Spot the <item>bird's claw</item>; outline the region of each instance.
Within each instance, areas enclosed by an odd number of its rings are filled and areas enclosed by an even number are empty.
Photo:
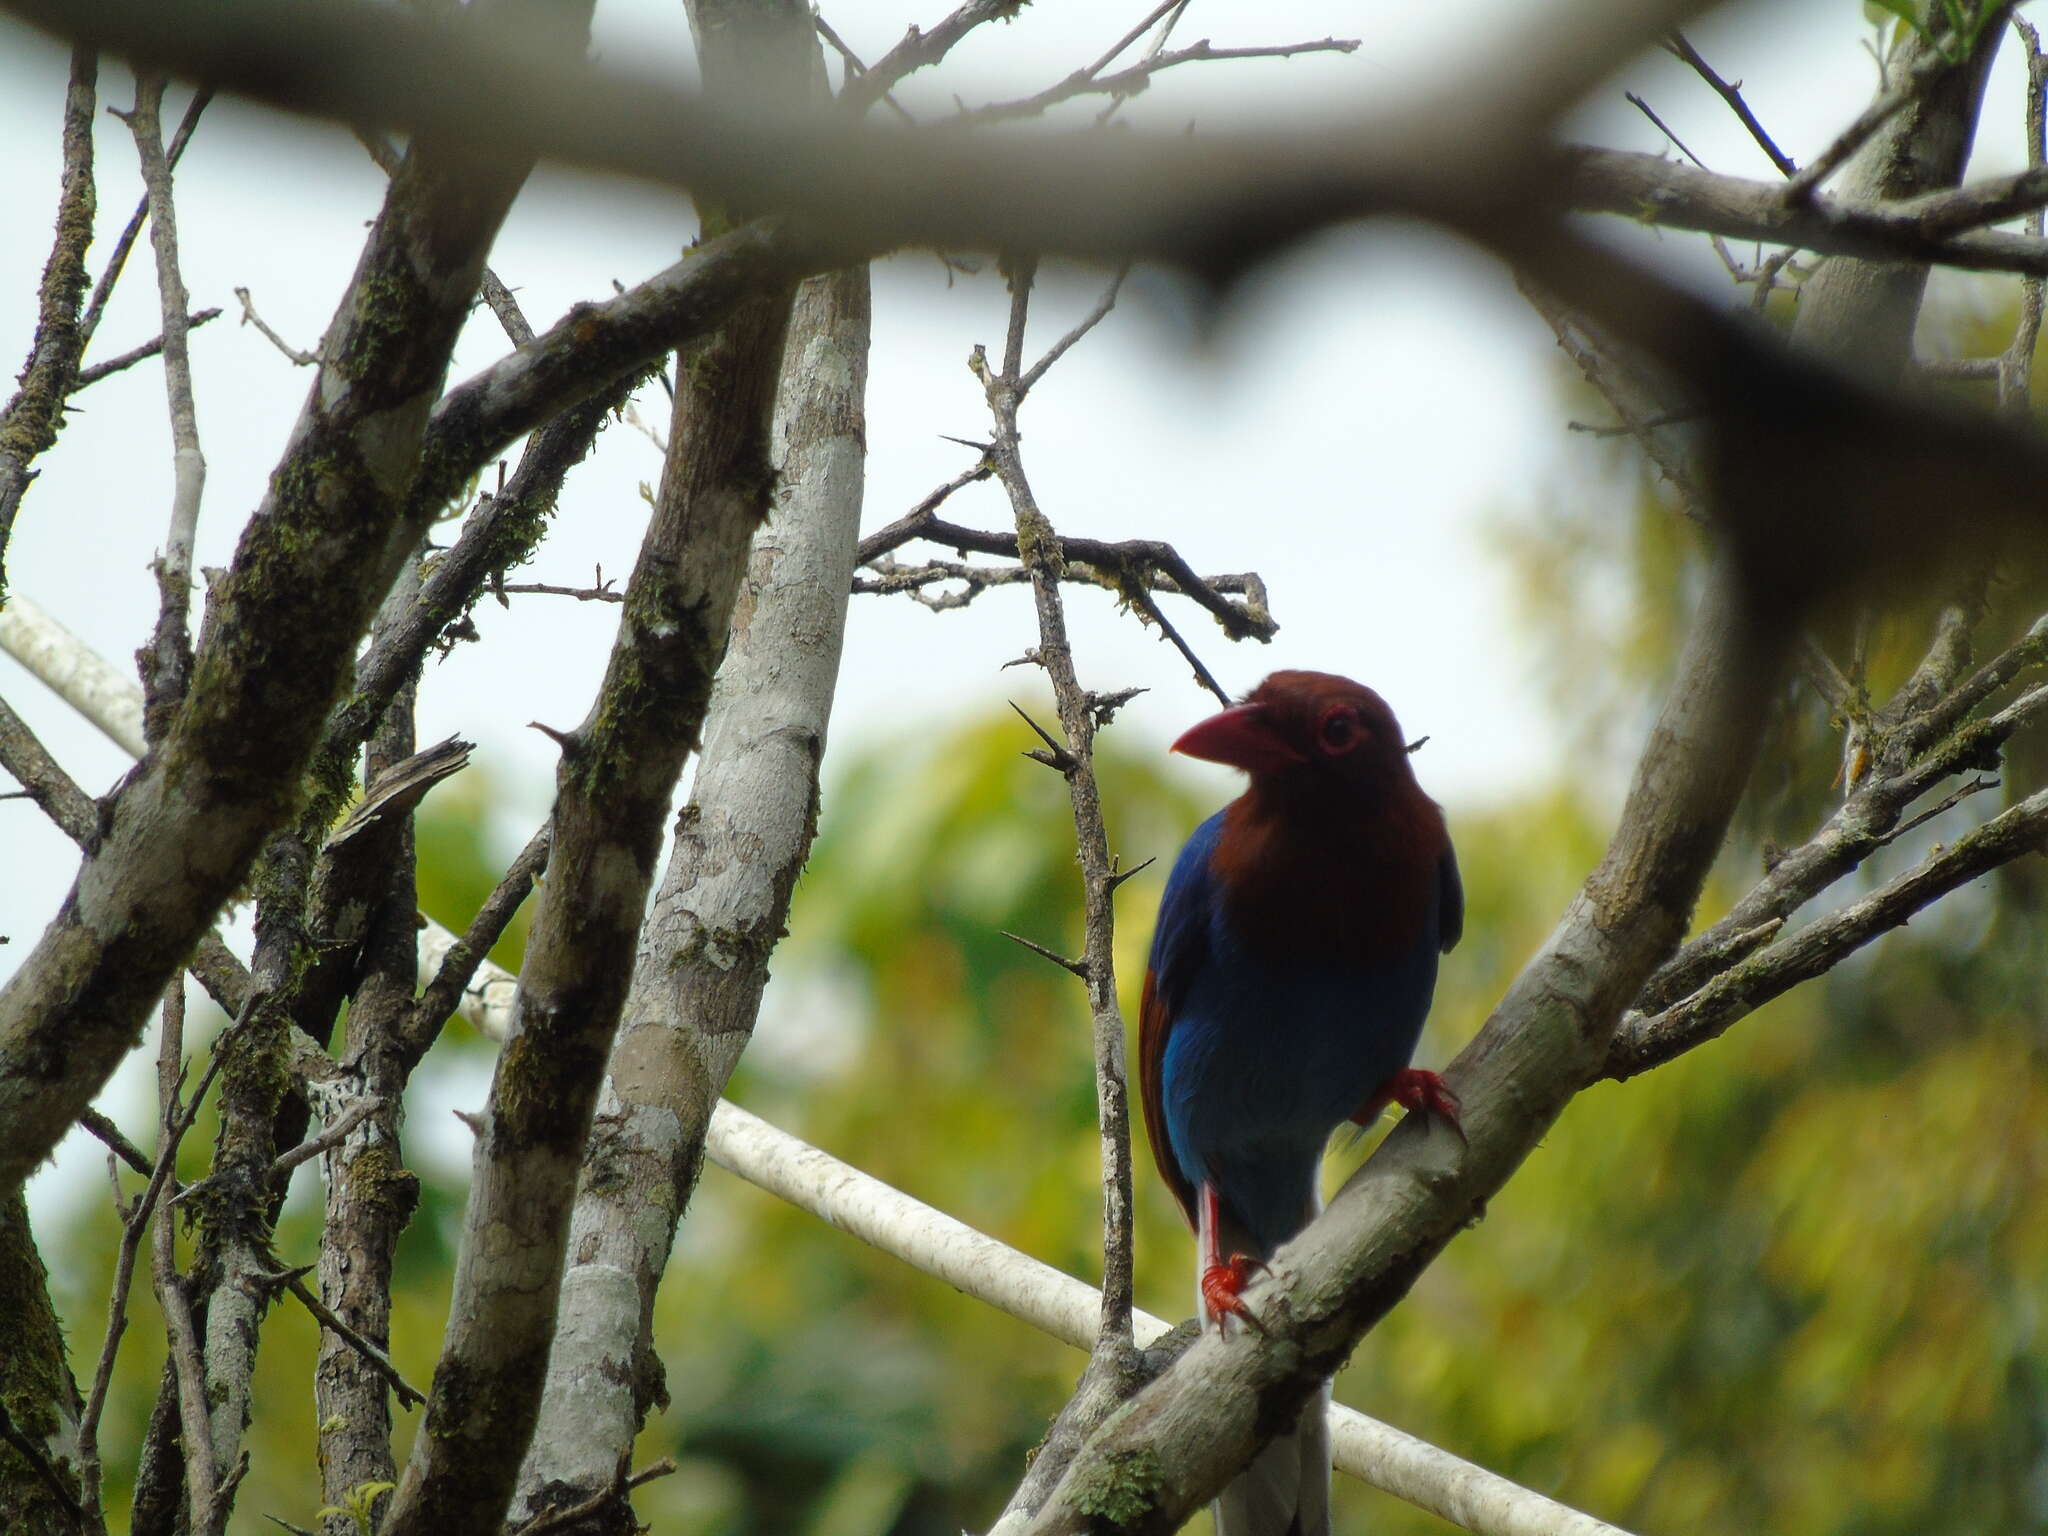
[[[1204,1271],[1199,1282],[1199,1289],[1206,1313],[1222,1328],[1227,1317],[1235,1316],[1260,1333],[1265,1333],[1264,1327],[1242,1299],[1242,1293],[1256,1273],[1270,1273],[1265,1263],[1247,1254],[1237,1253],[1226,1262],[1209,1265]]]
[[[1389,1098],[1411,1112],[1440,1117],[1457,1133],[1461,1141],[1466,1141],[1461,1122],[1461,1105],[1456,1095],[1443,1081],[1439,1074],[1421,1069],[1407,1068],[1395,1074],[1385,1089]]]

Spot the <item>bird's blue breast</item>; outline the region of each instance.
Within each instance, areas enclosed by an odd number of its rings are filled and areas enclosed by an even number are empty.
[[[1332,1131],[1358,1110],[1412,1055],[1433,993],[1441,932],[1440,903],[1434,900],[1416,942],[1366,959],[1253,949],[1233,926],[1211,863],[1224,821],[1221,812],[1198,828],[1176,862],[1162,906],[1152,963],[1171,1025],[1160,1061],[1160,1101],[1172,1156],[1191,1186],[1214,1185],[1224,1209],[1266,1254],[1293,1235],[1312,1213],[1321,1154]]]

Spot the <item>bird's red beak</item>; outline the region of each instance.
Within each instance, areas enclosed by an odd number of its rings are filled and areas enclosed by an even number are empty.
[[[1307,758],[1275,733],[1268,719],[1266,707],[1259,704],[1247,704],[1228,709],[1195,725],[1174,742],[1170,750],[1199,759],[1225,764],[1251,772],[1273,771],[1304,763]]]

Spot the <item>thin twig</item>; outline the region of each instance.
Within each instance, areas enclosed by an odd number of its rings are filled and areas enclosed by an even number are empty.
[[[114,1122],[96,1109],[89,1108],[81,1113],[79,1122],[82,1128],[99,1140],[117,1157],[146,1178],[154,1176],[154,1167],[150,1159],[119,1128]]]
[[[1605,1075],[1622,1081],[1718,1036],[1732,1024],[1799,983],[1818,976],[1952,890],[2016,858],[2048,849],[2048,791],[2041,791],[1963,835],[1872,894],[1821,919],[1718,976],[1696,992],[1649,1018],[1635,1013],[1624,1018],[1608,1057]]]
[[[912,24],[903,39],[864,73],[844,85],[839,99],[853,110],[862,110],[912,72],[936,65],[965,35],[987,22],[1011,19],[1017,8],[1017,0],[967,0],[939,23],[923,30]]]
[[[215,1531],[219,1494],[202,1349],[184,1281],[176,1266],[175,1223],[167,1214],[153,1223],[152,1266],[153,1286],[166,1327],[178,1403],[189,1523],[196,1536],[209,1536]],[[202,1100],[212,1072],[224,1057],[217,1041],[206,1075],[187,1109],[180,1110],[177,1084],[182,1072],[183,974],[175,977],[163,997],[159,1077],[166,1159],[175,1160],[177,1144]]]
[[[1020,379],[1017,388],[1020,401],[1053,365],[1069,350],[1105,319],[1113,307],[1129,271],[1129,264],[1120,267],[1097,303],[1083,319],[1055,343]]]
[[[158,277],[164,379],[173,446],[173,490],[168,532],[156,570],[160,608],[143,670],[146,699],[145,732],[154,741],[183,699],[192,662],[189,616],[197,532],[207,466],[199,443],[188,340],[190,302],[182,275],[171,169],[161,136],[160,111],[164,82],[161,76],[138,77],[135,108],[129,120],[149,198],[151,238]]]
[[[87,1512],[59,1475],[40,1445],[16,1426],[8,1410],[4,1399],[0,1399],[0,1439],[24,1459],[65,1510],[74,1524],[82,1530],[90,1529]]]
[[[134,244],[149,213],[149,196],[146,191],[117,241],[80,321],[82,345],[90,344]],[[165,153],[166,166],[174,172],[212,95],[211,88],[201,87],[191,100]]]
[[[163,336],[159,336],[111,359],[80,369],[73,383],[71,393],[76,393],[112,375],[161,354],[164,345]],[[195,329],[219,317],[223,312],[217,306],[192,313],[187,320],[188,329]]]
[[[1884,92],[1826,147],[1787,179],[1784,191],[1785,204],[1795,207],[1810,202],[1819,186],[1899,112],[1923,95],[1942,73],[1955,66],[1937,46],[1922,58],[1904,82]]]
[[[1264,584],[1254,572],[1215,578],[1214,583],[1197,575],[1171,545],[1153,540],[1106,541],[1053,534],[1060,571],[1072,565],[1089,565],[1112,579],[1103,582],[1121,592],[1133,582],[1186,596],[1210,613],[1233,640],[1269,640],[1279,627],[1270,616]],[[857,553],[858,564],[866,564],[916,538],[958,550],[1016,559],[1020,548],[1016,533],[973,529],[914,512],[863,540]],[[1245,602],[1233,604],[1224,593],[1241,590]]]
[[[385,1352],[329,1309],[299,1276],[287,1280],[284,1288],[301,1302],[322,1327],[344,1341],[368,1363],[372,1370],[389,1384],[402,1407],[409,1408],[424,1404],[427,1396],[406,1381]]]
[[[646,1483],[674,1473],[678,1466],[672,1458],[663,1457],[640,1471],[618,1480],[612,1485],[575,1504],[541,1513],[515,1529],[511,1536],[544,1536],[548,1532],[571,1527],[615,1501],[622,1500],[625,1493]]]
[[[423,1049],[457,1006],[476,973],[525,900],[548,860],[553,825],[543,825],[529,840],[458,940],[449,948],[430,983],[422,991],[409,1019],[399,1033],[408,1049]]]
[[[1231,697],[1167,618],[1148,592],[1143,587],[1133,586],[1125,590],[1125,596],[1149,621],[1158,626],[1164,637],[1174,645],[1193,670],[1198,682],[1228,708],[1232,702]]]
[[[493,595],[551,595],[567,597],[579,600],[621,604],[625,601],[623,592],[609,584],[580,588],[541,583],[509,583],[495,582],[490,586]]]
[[[813,23],[818,35],[841,56],[849,72],[848,81],[868,74],[868,67],[825,19],[821,11],[813,11]],[[916,119],[889,91],[881,93],[881,100],[904,122],[914,124]]]
[[[1681,32],[1673,32],[1664,45],[1666,50],[1690,66],[1732,109],[1757,144],[1781,174],[1789,178],[1797,174],[1797,166],[1778,146],[1762,126],[1741,94],[1741,82],[1728,82],[1712,69]]]
[[[245,287],[237,287],[232,290],[242,307],[241,325],[254,327],[296,366],[314,366],[320,360],[315,352],[295,348],[268,324],[254,308],[250,290]]]
[[[1624,98],[1641,112],[1685,157],[1702,170],[1708,169],[1704,162],[1691,150],[1647,103],[1645,99],[1633,92],[1624,92]]]
[[[1360,39],[1327,38],[1290,44],[1215,49],[1206,39],[1177,50],[1159,52],[1114,74],[1096,75],[1084,69],[1029,97],[977,107],[958,114],[948,125],[985,123],[1037,116],[1064,101],[1087,95],[1106,95],[1120,99],[1144,90],[1156,74],[1185,64],[1212,61],[1283,58],[1318,52],[1352,53],[1360,46]]]
[[[1975,794],[2001,786],[2002,781],[1996,778],[1980,776],[1967,782],[1932,806],[1903,822],[1881,840],[1886,844],[1896,841],[1920,826],[1938,817]]]
[[[318,1136],[301,1142],[275,1158],[270,1167],[269,1176],[274,1184],[281,1184],[294,1169],[340,1145],[361,1122],[385,1106],[380,1098],[366,1097],[358,1100],[326,1126]]]
[[[1095,722],[1075,669],[1059,592],[1060,543],[1031,490],[1020,456],[1017,412],[1022,393],[1023,349],[1036,262],[1028,258],[1010,262],[1011,303],[1001,372],[991,371],[981,348],[974,349],[971,362],[982,382],[995,428],[989,454],[1016,518],[1018,557],[1030,571],[1039,631],[1036,659],[1052,682],[1065,741],[1058,745],[1072,764],[1065,769],[1084,886],[1085,973],[1093,1022],[1102,1165],[1104,1277],[1100,1331],[1089,1369],[1096,1377],[1115,1378],[1132,1356],[1131,1245],[1132,1176],[1123,1023],[1115,986],[1113,868],[1093,764]]]

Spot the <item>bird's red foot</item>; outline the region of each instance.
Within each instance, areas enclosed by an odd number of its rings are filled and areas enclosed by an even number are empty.
[[[1455,1093],[1446,1086],[1438,1073],[1409,1067],[1395,1074],[1383,1090],[1387,1098],[1412,1112],[1441,1117],[1464,1140],[1461,1122],[1461,1105]]]
[[[1203,1272],[1198,1287],[1206,1312],[1220,1327],[1227,1316],[1239,1317],[1256,1331],[1264,1332],[1264,1328],[1243,1301],[1242,1294],[1254,1274],[1267,1272],[1267,1266],[1255,1258],[1239,1252],[1227,1262],[1209,1265]]]

